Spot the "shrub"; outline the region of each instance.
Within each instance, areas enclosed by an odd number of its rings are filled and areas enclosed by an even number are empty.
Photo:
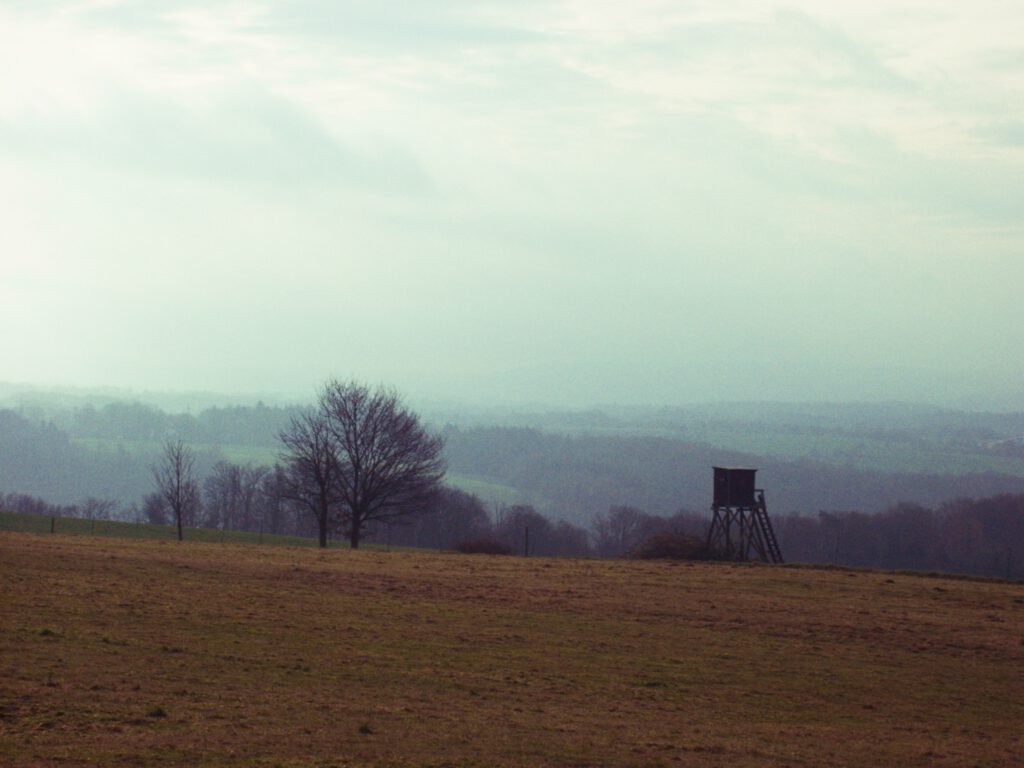
[[[466,554],[478,554],[507,555],[511,554],[510,548],[498,541],[488,538],[480,538],[461,541],[456,546],[456,551]]]
[[[662,532],[651,536],[646,539],[631,553],[633,558],[640,559],[704,560],[709,558],[707,547],[703,540],[695,536],[674,532]]]

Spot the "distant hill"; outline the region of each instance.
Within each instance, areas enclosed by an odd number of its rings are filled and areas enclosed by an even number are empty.
[[[770,508],[775,511],[813,513],[822,510],[879,511],[902,500],[931,506],[953,498],[1024,492],[1023,477],[995,473],[941,474],[870,471],[805,460],[795,461],[717,448],[706,443],[680,441],[667,438],[559,435],[532,429],[482,428],[446,430],[446,449],[452,471],[491,479],[518,489],[525,500],[552,514],[583,523],[612,504],[629,504],[657,514],[669,514],[681,508],[699,512],[708,508],[711,498],[711,467],[716,465],[757,467],[759,484],[766,489]]]
[[[1024,414],[974,414],[909,404],[820,404],[739,403],[672,408],[606,408],[558,412],[452,408],[424,412],[426,418],[445,433],[452,481],[493,503],[528,502],[546,514],[583,524],[613,504],[630,504],[656,514],[670,514],[682,508],[703,512],[710,502],[710,466],[718,464],[756,467],[772,511],[810,513],[841,510],[879,511],[901,500],[932,506],[951,499],[1024,492],[1024,457],[1010,449],[1024,432]],[[0,412],[0,493],[25,492],[59,503],[72,503],[91,495],[131,504],[152,490],[150,467],[164,438],[180,438],[197,449],[197,470],[202,478],[218,459],[271,464],[278,454],[277,432],[288,423],[296,408],[260,404],[208,408],[197,413],[169,413],[145,403],[116,400],[73,404],[44,398],[30,406]]]

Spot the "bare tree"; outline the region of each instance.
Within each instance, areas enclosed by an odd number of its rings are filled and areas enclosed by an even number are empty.
[[[206,525],[227,530],[256,530],[261,522],[257,508],[257,498],[260,492],[261,482],[269,470],[264,466],[240,465],[225,461],[221,461],[214,465],[211,475],[204,480]]]
[[[337,469],[336,481],[351,547],[358,548],[364,525],[373,522],[386,523],[426,509],[433,503],[440,489],[445,470],[442,437],[430,434],[421,424],[418,417],[404,406],[395,392],[384,388],[373,391],[358,383],[333,380],[326,384],[320,395],[320,409],[324,416],[333,442]]]
[[[258,513],[268,533],[280,535],[284,534],[301,535],[301,523],[296,513],[305,514],[305,510],[285,496],[286,484],[285,469],[279,464],[263,474],[256,497]]]
[[[479,497],[455,488],[443,486],[434,503],[424,512],[405,522],[410,524],[391,525],[388,529],[391,543],[401,546],[453,550],[461,543],[492,538],[493,532],[490,517],[484,504]]]
[[[247,464],[242,467],[241,476],[241,514],[245,525],[251,530],[258,529],[262,532],[264,526],[263,511],[260,501],[263,480],[270,471],[268,467],[260,465],[256,466]]]
[[[107,499],[101,499],[94,497],[89,497],[79,504],[82,518],[93,520],[101,520],[114,519],[118,506],[118,501]]]
[[[183,523],[192,521],[197,514],[200,500],[199,487],[194,475],[194,452],[180,440],[174,441],[168,440],[164,445],[162,458],[152,469],[158,493],[172,514],[177,527],[178,541],[183,540]]]
[[[218,461],[213,467],[211,473],[203,482],[204,496],[204,527],[217,528],[224,530],[235,530],[238,526],[239,498],[241,493],[240,480],[241,469],[238,465],[225,461]]]
[[[144,496],[143,503],[142,513],[148,523],[156,525],[166,525],[168,521],[167,516],[167,505],[162,495],[158,491]]]
[[[320,547],[326,547],[331,511],[340,500],[338,490],[337,475],[339,470],[334,441],[324,413],[310,410],[292,419],[289,427],[278,435],[285,449],[282,455],[283,466],[278,477],[280,496],[306,508],[313,513],[318,529]]]
[[[497,510],[494,530],[495,538],[503,544],[512,552],[519,552],[525,555],[536,555],[547,556],[553,554],[550,547],[552,536],[553,526],[550,520],[530,505],[518,504],[510,507],[501,507]]]
[[[491,521],[483,502],[475,495],[453,488],[446,488],[442,490],[435,505],[433,515],[438,545],[446,549],[454,549],[460,542],[488,537],[491,533]]]
[[[664,527],[665,521],[631,506],[610,506],[608,513],[596,515],[592,522],[596,553],[603,557],[621,557],[626,555],[646,538],[658,531],[659,527]]]

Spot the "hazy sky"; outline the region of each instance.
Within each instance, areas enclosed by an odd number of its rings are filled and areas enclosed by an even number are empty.
[[[329,374],[392,383],[415,396],[574,404],[722,399],[910,399],[985,407],[1024,407],[1024,6],[1017,0],[890,2],[473,1],[417,2],[317,0],[260,3],[1,0],[0,28],[0,380],[64,385],[309,393]]]

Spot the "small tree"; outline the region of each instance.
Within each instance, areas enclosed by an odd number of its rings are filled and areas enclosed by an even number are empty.
[[[334,446],[337,470],[337,487],[352,548],[358,548],[363,527],[372,521],[389,522],[430,507],[439,492],[445,469],[442,437],[431,434],[422,426],[417,415],[406,408],[393,390],[381,389],[371,392],[366,386],[356,383],[331,380],[320,394],[320,409],[326,420]]]
[[[265,524],[267,532],[274,534],[284,534],[301,535],[299,522],[296,518],[296,511],[303,515],[306,511],[285,495],[285,471],[279,464],[267,471],[261,479],[256,501],[260,518]]]
[[[392,526],[388,529],[391,543],[403,546],[438,549],[457,549],[459,542],[479,540],[492,537],[493,533],[490,517],[484,504],[477,496],[455,488],[444,486],[431,506],[406,524]]]
[[[155,525],[165,525],[168,523],[167,514],[167,506],[163,496],[158,491],[145,496],[143,500],[142,515],[148,523]]]
[[[491,521],[483,502],[476,495],[453,488],[446,487],[441,492],[435,505],[434,519],[439,546],[448,549],[456,547],[459,542],[470,540],[478,540],[491,534]]]
[[[89,497],[79,504],[81,516],[86,519],[93,520],[101,520],[114,519],[118,506],[118,502],[113,500]]]
[[[204,482],[205,498],[204,509],[207,526],[229,530],[253,530],[259,526],[260,522],[256,507],[262,481],[268,470],[265,466],[239,465],[225,461],[221,461],[214,465],[212,472]]]
[[[495,526],[495,537],[513,552],[525,554],[547,556],[551,555],[552,532],[554,527],[549,519],[529,505],[520,504],[499,510]]]
[[[664,524],[665,520],[647,514],[631,505],[610,506],[608,513],[596,515],[593,520],[592,527],[597,555],[604,557],[620,557],[625,555],[636,547],[643,540],[656,532],[660,524]]]
[[[240,490],[240,467],[228,461],[218,461],[213,467],[211,473],[203,482],[204,498],[204,527],[236,530],[237,524]]]
[[[183,521],[192,521],[198,510],[200,497],[198,484],[194,476],[194,452],[179,440],[175,441],[168,440],[165,444],[160,462],[153,466],[152,470],[158,493],[167,506],[173,516],[177,529],[178,541],[183,540]]]
[[[269,468],[265,466],[254,466],[246,463],[241,470],[241,515],[243,524],[249,530],[259,529],[261,533],[264,526],[263,510],[260,498],[263,490],[263,481],[270,472]]]

